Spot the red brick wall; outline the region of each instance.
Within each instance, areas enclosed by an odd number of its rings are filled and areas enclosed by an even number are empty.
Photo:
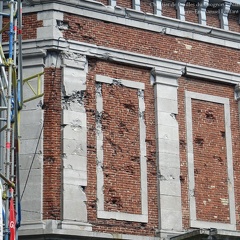
[[[23,29],[23,40],[32,39],[38,38],[37,37],[37,28],[44,26],[43,25],[43,21],[41,20],[37,20],[37,13],[30,13],[32,14],[27,14],[23,15],[23,26],[22,31]]]
[[[194,168],[194,175],[196,187],[195,191],[197,211],[197,220],[212,221],[216,222],[229,223],[229,205],[224,205],[221,199],[228,199],[227,184],[227,171],[225,135],[223,109],[223,105],[204,101],[192,100],[193,132]],[[180,137],[181,178],[182,189],[183,215],[183,221],[185,229],[189,227],[189,210],[187,160],[187,148],[185,110],[184,90],[228,98],[230,99],[231,125],[231,130],[233,146],[233,160],[235,188],[236,209],[237,223],[237,228],[240,229],[239,220],[238,216],[239,212],[240,194],[239,187],[239,136],[240,136],[238,120],[238,110],[237,103],[234,99],[234,86],[188,78],[181,78],[179,82],[179,89],[178,93],[179,101],[179,112],[178,117]]]
[[[162,3],[162,15],[165,17],[175,18],[175,19],[177,18],[176,7],[175,9],[175,4],[174,0],[163,0]]]
[[[32,13],[30,14],[25,14],[23,15],[23,19],[22,36],[23,40],[32,39],[36,39],[37,37],[37,28],[43,26],[43,21],[41,20],[37,20],[37,13]],[[3,41],[7,41],[8,37],[7,34],[4,34],[3,39]],[[9,18],[4,18],[4,23],[5,25],[8,21],[9,23]]]
[[[134,52],[178,61],[229,71],[234,72],[240,72],[240,64],[238,64],[240,56],[240,52],[233,49],[195,41],[166,35],[120,25],[82,17],[78,17],[74,15],[65,14],[65,20],[70,22],[70,29],[63,32],[65,38],[68,39],[84,42],[112,48]],[[186,48],[192,46],[191,50]]]
[[[44,111],[44,141],[43,150],[44,148],[43,157],[43,219],[60,219],[61,203],[61,163],[61,69],[49,68],[45,68],[44,81],[44,103],[43,107]]]
[[[152,13],[153,15],[154,11],[154,4],[152,0],[142,0],[144,1],[140,1],[140,3],[141,11],[147,13]]]
[[[228,199],[228,188],[227,165],[226,140],[225,133],[224,106],[225,105],[192,99],[193,130],[193,141],[194,163],[195,189],[195,194],[197,210],[197,219],[199,220],[215,222],[222,222],[229,223],[230,216],[229,213],[229,204],[223,205],[220,199]]]
[[[86,191],[87,195],[88,219],[93,226],[93,231],[113,232],[142,235],[154,235],[158,225],[157,196],[156,162],[154,109],[154,99],[153,88],[150,84],[150,74],[149,70],[100,61],[91,60],[89,64],[89,73],[87,77],[86,109],[87,113],[88,135],[88,185]],[[141,223],[126,221],[109,220],[97,219],[96,206],[96,126],[95,115],[96,109],[95,86],[95,78],[96,74],[145,83],[145,102],[146,106],[145,119],[147,135],[146,138],[147,154],[148,186],[149,223]],[[104,200],[105,210],[118,211],[138,214],[140,211],[140,186],[139,163],[139,140],[138,107],[138,102],[135,90],[127,88],[115,87],[103,83],[103,103],[104,111],[103,115],[104,153],[104,182],[105,186],[104,195]]]
[[[23,19],[22,26],[23,24],[22,31],[22,36],[23,40],[34,39],[38,38],[37,37],[37,28],[43,26],[43,21],[41,20],[42,21],[37,20],[37,13],[28,13],[30,14],[25,14],[23,15]],[[4,42],[8,41],[9,37],[8,38],[9,26],[6,31],[3,34],[3,42]],[[3,26],[9,22],[9,18],[5,17],[3,19]]]
[[[141,194],[139,190],[141,188],[140,181],[140,160],[139,121],[138,92],[136,89],[132,89],[120,86],[114,86],[107,84],[102,84],[103,112],[102,126],[104,137],[103,142],[104,170],[104,195],[106,199],[104,207],[106,211],[117,211],[129,213],[141,214]]]

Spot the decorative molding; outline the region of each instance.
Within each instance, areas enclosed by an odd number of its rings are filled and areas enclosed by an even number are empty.
[[[185,68],[185,73],[184,71],[185,76],[190,77],[194,77],[203,79],[207,80],[211,80],[221,82],[236,84],[240,82],[240,74],[234,73],[216,69],[199,66],[195,65],[187,64]]]
[[[133,9],[137,11],[141,11],[140,2],[140,0],[132,0],[132,5]]]
[[[62,58],[62,63],[64,66],[68,66],[72,68],[75,68],[84,70],[86,65],[86,56],[82,54],[70,51],[62,51],[60,54],[61,60]]]
[[[228,16],[232,3],[228,1],[224,1],[223,4],[222,8],[220,10],[219,17],[221,24],[221,28],[225,30],[229,30],[228,20]]]
[[[154,6],[154,14],[158,16],[162,16],[162,0],[154,0],[154,4],[153,2]]]
[[[206,10],[209,4],[209,0],[200,0],[200,2],[198,8],[198,16],[199,24],[204,25],[202,26],[206,26],[207,25]]]
[[[176,0],[176,6],[177,14],[177,18],[181,21],[185,21],[185,5],[187,0]]]
[[[146,128],[144,118],[145,107],[144,98],[144,84],[142,83],[126,80],[119,79],[115,79],[108,77],[100,75],[96,75],[96,101],[97,111],[99,116],[96,120],[97,154],[97,200],[98,198],[97,207],[97,217],[105,219],[112,219],[129,221],[142,222],[148,222],[148,203],[147,180],[147,174],[146,151]],[[141,214],[133,214],[121,212],[110,212],[104,210],[104,180],[103,167],[104,163],[103,146],[103,132],[102,128],[101,119],[103,109],[102,88],[102,83],[111,84],[116,84],[120,85],[124,87],[133,88],[138,90],[139,110],[139,135],[140,143],[140,167],[141,189],[138,190],[141,192]]]
[[[239,103],[240,97],[240,83],[238,83],[235,87],[235,101],[236,99]]]
[[[187,145],[188,167],[189,188],[190,208],[190,227],[201,228],[215,228],[231,230],[236,230],[235,200],[234,191],[234,183],[232,151],[231,123],[230,118],[230,108],[229,99],[221,97],[193,92],[185,91],[186,117],[187,121],[186,125],[187,129]],[[192,115],[192,107],[191,100],[196,99],[198,100],[212,102],[224,105],[225,129],[226,137],[227,165],[228,187],[229,203],[230,223],[222,223],[202,221],[197,220],[196,211],[196,204],[194,192],[195,188],[194,169],[194,154],[193,150]]]
[[[218,81],[232,84],[236,85],[236,84],[240,83],[240,74],[235,73],[212,68],[205,67],[166,59],[155,57],[148,55],[139,54],[127,51],[98,46],[91,44],[83,43],[74,41],[56,40],[47,40],[43,41],[34,41],[23,44],[23,54],[25,54],[25,48],[27,53],[32,49],[33,51],[37,48],[43,49],[44,51],[51,46],[51,48],[59,51],[63,50],[63,51],[67,48],[71,51],[76,53],[80,56],[82,55],[88,57],[95,57],[101,59],[107,59],[111,61],[123,63],[131,65],[153,69],[152,72],[159,72],[162,74],[166,71],[166,75],[173,74],[182,74],[188,77],[194,77],[203,79],[207,80]]]
[[[116,7],[117,5],[117,1],[115,0],[108,0],[108,4],[112,7]]]
[[[178,79],[182,74],[182,72],[179,68],[171,69],[162,67],[154,70],[152,73],[155,79],[154,86],[155,110],[156,138],[157,147],[156,152],[158,172],[158,196],[159,228],[162,236],[166,230],[170,231],[182,231],[182,220],[181,197],[180,170],[179,141],[179,132],[178,123],[175,116],[178,114],[178,101],[177,97]]]

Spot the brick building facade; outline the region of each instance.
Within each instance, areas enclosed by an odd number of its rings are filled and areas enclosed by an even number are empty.
[[[23,63],[25,76],[44,71],[42,79],[43,97],[25,104],[21,114],[21,178],[23,223],[19,230],[20,239],[134,239],[138,240],[176,239],[238,239],[240,235],[240,158],[239,103],[240,55],[239,50],[240,28],[239,22],[240,6],[237,0],[107,0],[92,1],[84,0],[53,1],[23,0]],[[25,95],[30,95],[27,86],[23,89]]]

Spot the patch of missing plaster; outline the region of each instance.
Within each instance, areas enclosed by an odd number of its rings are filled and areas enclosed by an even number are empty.
[[[138,92],[138,97],[142,99],[144,99],[144,91],[141,89],[139,89]]]
[[[223,163],[223,159],[219,156],[215,155],[214,154],[213,159],[218,161],[222,166]]]
[[[200,173],[199,169],[194,168],[196,169],[194,169],[194,174],[196,174],[196,175]]]
[[[114,206],[118,208],[118,209],[122,209],[123,205],[121,198],[121,197],[116,196],[112,196],[110,197],[105,201],[107,205],[108,204],[112,205]]]
[[[196,137],[194,140],[194,141],[198,146],[202,147],[204,143],[204,139],[200,137]]]
[[[124,103],[123,106],[128,109],[130,110],[128,111],[135,113],[136,112],[136,108],[134,104],[130,103]]]
[[[220,198],[222,205],[227,206],[229,204],[229,200],[226,198]]]
[[[225,131],[220,131],[222,137],[225,138],[226,136],[226,135]]]
[[[113,79],[112,81],[112,85],[118,86],[122,86],[122,81],[119,79]]]
[[[126,124],[122,121],[120,121],[118,125],[119,127],[119,133],[122,134],[125,132],[129,132],[129,131]]]
[[[132,156],[131,155],[130,160],[134,162],[139,162],[140,161],[140,157],[138,156]]]
[[[60,20],[56,20],[57,28],[60,30],[68,30],[69,28],[69,22],[67,21]]]
[[[185,177],[181,175],[179,177],[181,183],[184,183],[185,181]]]
[[[174,119],[176,120],[176,114],[172,113],[169,115]]]
[[[162,175],[160,175],[159,178],[160,181],[163,181],[168,180]]]
[[[186,46],[184,47],[188,50],[191,50],[192,49],[192,45],[186,44],[181,41],[177,39],[176,39],[178,44],[180,44],[184,46]]]
[[[106,137],[106,139],[113,149],[114,153],[114,155],[116,155],[120,152],[122,152],[122,148],[117,144],[112,141],[111,139]]]
[[[144,115],[145,117],[145,111],[140,111],[139,114],[139,118],[144,120],[145,119]]]
[[[183,44],[187,50],[191,50],[192,49],[192,45],[184,44]]]
[[[86,187],[84,186],[79,186],[80,190],[84,193],[85,193]]]
[[[100,83],[96,83],[96,94],[100,97],[102,97],[102,84]]]
[[[83,106],[84,102],[84,98],[85,92],[84,90],[82,91],[75,91],[70,95],[63,94],[62,103],[62,108],[68,110],[70,107],[72,103],[77,103],[82,106]]]
[[[95,120],[96,118],[96,123],[100,125],[102,124],[102,112],[100,112],[96,111]]]
[[[205,115],[207,119],[215,121],[214,120],[216,119],[212,110],[207,110],[206,112],[205,110]]]
[[[181,148],[185,149],[186,145],[186,144],[185,140],[180,140],[179,143]]]

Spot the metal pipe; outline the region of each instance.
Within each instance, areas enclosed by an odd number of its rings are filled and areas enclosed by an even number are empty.
[[[8,99],[7,108],[8,106],[7,115],[7,120],[6,139],[6,175],[5,173],[6,179],[10,179],[10,164],[11,144],[11,130],[12,132],[11,125],[11,115],[12,85],[13,64],[13,38],[14,32],[13,25],[14,5],[14,0],[10,0],[12,1],[9,1],[10,11],[9,40],[9,56],[8,63],[9,65],[8,70],[9,74],[8,79],[8,92],[7,101]],[[8,240],[9,238],[8,234],[9,230],[8,222],[9,220],[9,203],[8,201],[6,205],[5,230],[5,240]],[[8,200],[11,198],[9,189],[7,190],[8,194],[7,195],[9,199]]]
[[[18,93],[19,97],[18,98],[19,103],[19,107],[21,110],[23,103],[23,67],[22,63],[23,59],[22,54],[22,0],[18,0],[18,36],[18,82],[19,80],[18,89]]]

